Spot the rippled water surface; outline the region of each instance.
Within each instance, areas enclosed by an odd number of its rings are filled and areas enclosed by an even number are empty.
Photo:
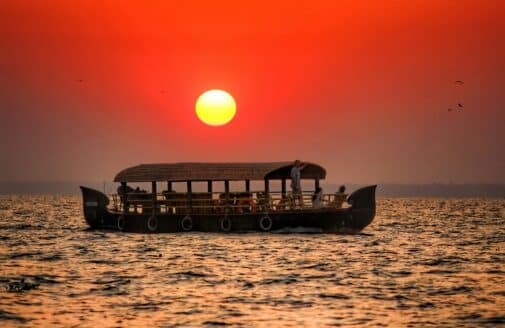
[[[359,235],[281,234],[225,234],[189,233],[152,235],[86,231],[81,212],[81,200],[77,197],[37,197],[1,196],[0,201],[0,325],[53,326],[57,325],[108,326],[138,326],[142,325],[183,326],[227,325],[234,326],[429,326],[494,326],[505,323],[505,200],[379,199],[376,220]]]

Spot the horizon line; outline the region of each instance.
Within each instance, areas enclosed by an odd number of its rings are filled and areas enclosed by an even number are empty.
[[[503,182],[433,182],[349,182],[351,181],[343,182],[335,182],[331,181],[321,180],[321,184],[333,184],[366,185],[421,185],[419,186],[428,185],[505,185],[505,181]],[[0,184],[47,184],[51,183],[64,184],[71,184],[82,185],[83,183],[98,184],[119,184],[111,180],[39,180],[24,181],[6,180],[0,180]],[[143,183],[151,183],[149,182],[134,182],[134,184]],[[160,183],[163,183],[167,181],[157,181]],[[195,182],[206,182],[204,181],[192,181]],[[236,181],[243,181],[241,180],[233,180]],[[261,180],[254,180],[257,181],[263,181]]]

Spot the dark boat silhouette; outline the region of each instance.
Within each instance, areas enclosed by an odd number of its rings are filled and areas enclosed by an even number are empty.
[[[301,195],[286,191],[286,182],[289,178],[293,162],[274,162],[270,163],[198,163],[144,164],[125,169],[117,174],[114,181],[120,183],[119,193],[110,198],[102,192],[82,186],[84,217],[90,228],[145,233],[195,231],[214,232],[271,231],[302,227],[312,232],[335,233],[358,233],[373,221],[376,212],[375,201],[375,185],[362,188],[354,192],[349,196],[337,193],[323,196],[321,204],[316,205],[312,200],[312,191],[303,191]],[[314,181],[315,190],[319,187],[320,180],[325,178],[326,172],[324,168],[314,163],[306,163],[301,173],[301,179]],[[141,183],[150,181],[152,188],[150,193],[134,191],[127,183]],[[230,181],[244,181],[244,190],[239,192],[230,191]],[[207,182],[207,192],[193,192],[193,182]],[[172,187],[175,182],[186,182],[185,192],[175,192]],[[281,181],[281,192],[270,191],[270,181]],[[263,181],[261,191],[251,191],[251,181]],[[213,188],[216,183],[224,183],[224,192],[214,192]],[[167,189],[158,194],[157,189],[160,182],[166,183]],[[341,207],[345,201],[349,206]]]

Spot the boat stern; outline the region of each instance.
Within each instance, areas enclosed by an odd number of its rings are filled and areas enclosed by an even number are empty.
[[[350,212],[351,216],[350,219],[352,223],[353,228],[360,231],[370,224],[373,220],[375,216],[376,212],[376,205],[375,194],[377,185],[373,185],[365,187],[359,189],[354,192],[348,197],[347,201],[351,206]]]
[[[92,228],[97,228],[104,224],[105,219],[108,215],[107,207],[109,203],[109,198],[103,193],[94,189],[88,188],[89,187],[80,186],[83,198],[83,205],[84,217],[88,225]]]

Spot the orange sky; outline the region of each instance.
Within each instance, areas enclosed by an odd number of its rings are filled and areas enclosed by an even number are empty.
[[[123,167],[149,162],[198,161],[263,161],[299,159],[318,162],[328,168],[328,181],[362,183],[505,182],[505,1],[480,0],[330,1],[107,1],[84,1],[2,0],[0,4],[0,151],[7,156],[0,162],[0,181],[73,180],[110,180]],[[237,115],[229,125],[218,128],[205,126],[195,117],[194,104],[201,92],[215,88],[228,90],[237,101]],[[462,112],[446,112],[460,100],[466,106]],[[455,80],[465,80],[465,85],[458,89],[451,83]]]

